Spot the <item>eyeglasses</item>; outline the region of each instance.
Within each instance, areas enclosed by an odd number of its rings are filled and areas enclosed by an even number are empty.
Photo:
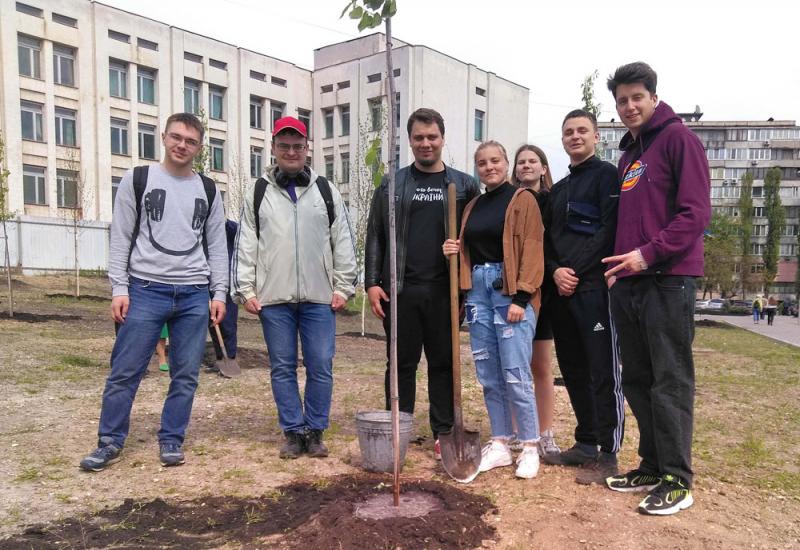
[[[303,143],[297,143],[293,144],[283,143],[276,143],[275,146],[280,152],[285,153],[289,152],[290,150],[296,153],[299,153],[305,150],[307,144]]]
[[[177,144],[182,142],[188,147],[194,148],[200,145],[199,141],[191,138],[184,138],[178,134],[172,133],[165,134],[169,139]]]

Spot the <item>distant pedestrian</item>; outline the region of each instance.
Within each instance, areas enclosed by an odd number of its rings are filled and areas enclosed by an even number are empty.
[[[774,321],[775,316],[777,312],[778,302],[774,295],[768,297],[767,302],[766,311],[768,326],[772,326]]]
[[[753,302],[752,309],[754,324],[759,324],[761,316],[762,307],[761,300],[758,296]]]

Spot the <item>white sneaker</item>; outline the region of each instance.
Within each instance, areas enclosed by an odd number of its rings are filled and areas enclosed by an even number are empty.
[[[485,472],[498,467],[508,466],[512,464],[513,460],[512,453],[507,443],[502,440],[493,439],[492,441],[483,447],[481,462],[479,468],[479,472]]]
[[[560,454],[561,450],[555,442],[552,429],[541,431],[541,436],[537,444],[539,456],[543,457],[546,455],[555,455]]]
[[[529,447],[524,447],[522,452],[517,459],[517,468],[515,473],[516,477],[528,479],[536,477],[539,469],[539,456],[537,448],[528,446]]]

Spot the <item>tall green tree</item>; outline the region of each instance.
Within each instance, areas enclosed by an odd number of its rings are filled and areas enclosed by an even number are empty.
[[[7,184],[9,172],[6,168],[5,157],[5,145],[2,134],[0,132],[0,223],[2,224],[4,244],[4,265],[6,273],[6,277],[8,293],[8,307],[9,317],[13,317],[13,292],[11,272],[8,231],[8,227],[7,222],[15,217],[15,213],[10,210],[8,206],[8,186]]]
[[[740,246],[740,280],[742,292],[742,299],[746,298],[752,263],[750,246],[753,226],[753,204],[752,195],[753,177],[752,173],[748,171],[741,179],[741,191],[738,204],[739,216],[739,229],[741,237]]]
[[[200,174],[204,174],[209,171],[209,166],[210,156],[209,149],[208,120],[204,109],[201,108],[196,116],[199,118],[204,129],[204,139],[200,150],[195,157],[192,164],[193,169]]]
[[[785,211],[780,196],[781,171],[777,166],[768,170],[765,177],[764,196],[765,213],[767,218],[768,224],[766,243],[763,256],[764,264],[764,278],[767,291],[774,281],[777,274],[779,254],[780,239],[785,227]]]
[[[595,82],[599,75],[598,69],[594,71],[585,77],[581,85],[583,109],[593,114],[597,118],[599,118],[601,110],[601,104],[596,102],[594,87]]]
[[[717,290],[723,298],[731,296],[736,285],[735,270],[736,258],[740,251],[739,223],[733,217],[722,214],[714,213],[708,229],[704,237],[704,258],[705,264],[704,289]]]

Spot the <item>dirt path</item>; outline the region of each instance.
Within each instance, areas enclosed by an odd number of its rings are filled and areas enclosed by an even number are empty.
[[[94,446],[102,392],[114,330],[106,315],[107,303],[46,294],[70,294],[64,278],[25,278],[15,294],[21,314],[79,317],[35,322],[0,318],[0,390],[0,537],[18,537],[27,526],[83,517],[88,523],[105,509],[162,499],[167,507],[204,499],[279,499],[285,485],[304,482],[318,488],[335,482],[335,476],[360,474],[354,418],[357,410],[382,407],[384,341],[343,335],[338,338],[332,423],[326,437],[332,452],[330,458],[283,461],[276,457],[281,438],[271,394],[259,324],[244,318],[240,324],[240,342],[245,369],[240,379],[228,380],[203,372],[186,443],[187,463],[180,468],[164,469],[157,462],[156,430],[169,376],[155,371],[143,380],[134,408],[131,433],[120,463],[97,475],[80,472],[76,463]],[[696,343],[698,386],[695,444],[696,505],[688,511],[669,518],[646,518],[634,512],[640,496],[616,494],[599,487],[582,487],[573,483],[574,471],[545,465],[535,480],[515,480],[512,467],[482,474],[468,486],[453,484],[430,454],[425,375],[420,373],[415,428],[419,440],[410,446],[403,479],[440,482],[488,502],[482,521],[495,529],[480,545],[499,548],[800,548],[800,351],[733,329],[700,327]],[[465,412],[467,424],[488,434],[488,421],[472,365],[465,362]],[[574,423],[564,387],[557,387],[556,427],[559,444],[568,447]],[[624,467],[634,466],[637,432],[634,420],[629,416],[621,462]],[[273,534],[260,537],[225,539],[224,548],[283,545]],[[83,281],[84,292],[97,296],[109,295],[104,280]],[[338,333],[358,331],[358,317],[340,317]],[[334,528],[329,515],[308,518],[323,533]],[[435,540],[412,547],[448,548],[456,543]],[[20,547],[21,539],[5,539],[0,548]],[[371,320],[367,330],[380,335],[380,326]],[[123,521],[112,524],[122,533],[128,525]],[[318,548],[325,548],[324,539],[313,539]],[[470,357],[465,336],[463,358]]]

